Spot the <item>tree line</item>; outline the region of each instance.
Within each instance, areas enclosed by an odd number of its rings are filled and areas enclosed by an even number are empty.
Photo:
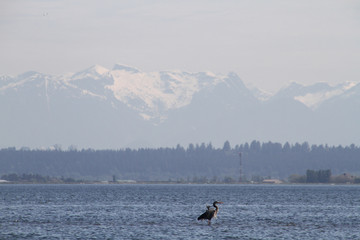
[[[189,144],[186,148],[180,145],[170,148],[145,148],[133,149],[129,148],[114,150],[77,149],[73,147],[63,151],[59,146],[53,149],[44,150],[23,148],[22,149],[10,148],[0,149],[0,175],[9,174],[39,174],[45,176],[61,177],[77,179],[106,180],[111,180],[115,175],[117,179],[131,179],[141,181],[169,180],[176,181],[188,181],[192,180],[203,181],[235,181],[239,180],[240,164],[240,154],[241,152],[242,172],[245,179],[276,178],[286,178],[293,174],[301,175],[309,169],[319,170],[320,169],[330,169],[333,174],[339,174],[350,173],[354,175],[360,175],[360,148],[354,145],[346,146],[310,145],[306,142],[299,144],[265,142],[255,141],[233,146],[227,140],[221,148],[215,148],[211,143]]]
[[[11,182],[22,183],[76,183],[83,182],[80,180],[76,180],[72,178],[65,178],[63,177],[59,178],[47,176],[43,176],[39,174],[31,174],[33,173],[27,174],[18,174],[13,173],[9,174],[5,174],[1,176],[1,179],[4,180]]]
[[[356,176],[353,175],[349,173],[345,173],[337,175],[332,175],[332,173],[330,169],[324,170],[312,170],[308,169],[306,172],[306,175],[302,175],[294,174],[290,175],[290,176],[288,180],[292,183],[335,183],[339,184],[348,183],[354,183],[359,184],[360,182],[360,177]]]

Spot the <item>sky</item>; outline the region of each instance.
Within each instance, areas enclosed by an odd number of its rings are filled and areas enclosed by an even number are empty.
[[[0,75],[16,75],[32,70],[50,74],[61,74],[80,71],[97,64],[110,69],[116,62],[136,67],[146,72],[168,70],[179,70],[193,72],[209,71],[221,74],[236,72],[248,87],[255,87],[273,93],[292,82],[296,82],[307,85],[318,82],[327,82],[333,85],[347,81],[360,81],[360,0],[304,0],[300,1],[290,0],[161,0],[157,1],[147,0],[75,0],[1,0],[0,5]]]

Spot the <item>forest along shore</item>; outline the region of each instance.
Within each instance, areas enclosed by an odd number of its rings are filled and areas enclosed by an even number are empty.
[[[11,181],[50,182],[102,181],[133,180],[141,182],[168,182],[191,183],[223,183],[252,182],[261,183],[265,180],[277,179],[283,182],[302,183],[357,183],[360,170],[357,166],[360,154],[360,147],[354,145],[346,146],[310,145],[306,142],[293,144],[287,143],[283,144],[270,142],[262,143],[254,141],[232,147],[227,140],[221,149],[208,144],[191,144],[186,148],[179,145],[171,148],[137,149],[103,150],[69,148],[67,151],[59,148],[44,150],[33,150],[26,148],[17,149],[11,148],[0,149],[0,176],[7,176],[3,180]]]

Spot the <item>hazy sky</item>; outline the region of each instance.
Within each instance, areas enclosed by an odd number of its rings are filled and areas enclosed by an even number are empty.
[[[248,86],[254,86],[273,92],[293,81],[305,84],[323,81],[333,84],[346,81],[360,81],[360,1],[342,0],[272,0],[217,0],[140,1],[132,0],[121,1],[117,0],[71,0],[67,1],[45,0],[1,0],[0,5],[0,75],[6,74],[15,75],[31,70],[54,74],[79,71],[96,64],[111,68],[116,62],[134,66],[146,71],[172,70],[176,69],[193,72],[208,71],[219,73],[236,72]]]

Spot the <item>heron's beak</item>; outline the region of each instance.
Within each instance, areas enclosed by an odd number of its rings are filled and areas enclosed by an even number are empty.
[[[223,202],[218,202],[218,204],[223,204]]]

